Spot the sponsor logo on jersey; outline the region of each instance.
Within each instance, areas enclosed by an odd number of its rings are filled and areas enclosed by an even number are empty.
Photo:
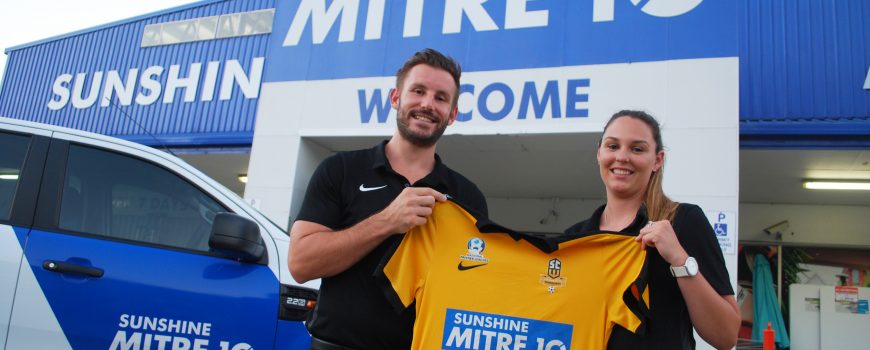
[[[443,349],[526,349],[549,350],[569,350],[572,341],[573,325],[511,316],[453,309],[447,309],[441,347]]]
[[[561,277],[562,264],[561,260],[557,258],[553,258],[548,261],[547,272],[548,273],[540,275],[539,283],[547,287],[549,293],[554,294],[557,290],[557,288],[565,287],[568,278]]]
[[[484,240],[476,237],[470,239],[467,243],[467,254],[459,256],[461,260],[488,263],[490,259],[488,259],[483,256],[483,252],[486,248],[486,244]]]
[[[486,244],[484,240],[478,237],[474,237],[469,239],[466,245],[467,253],[459,257],[461,261],[459,263],[458,270],[463,271],[489,264],[489,259],[483,256],[483,252],[486,248]],[[475,264],[464,264],[463,261],[473,262]]]
[[[487,265],[486,263],[474,265],[464,265],[463,262],[459,262],[458,267],[457,267],[459,271],[464,271],[479,267]]]

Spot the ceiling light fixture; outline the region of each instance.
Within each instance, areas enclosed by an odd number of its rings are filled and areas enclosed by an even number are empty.
[[[837,190],[870,190],[870,180],[804,180],[803,185],[804,189]]]
[[[239,181],[246,184],[248,179],[248,178],[247,174],[239,174],[237,177]]]
[[[18,174],[0,174],[0,180],[18,180],[19,176]]]

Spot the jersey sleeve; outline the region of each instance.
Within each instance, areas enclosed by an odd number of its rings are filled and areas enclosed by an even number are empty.
[[[647,254],[640,244],[634,241],[634,236],[620,236],[616,244],[620,245],[616,253],[609,263],[613,270],[608,271],[603,278],[606,282],[607,289],[615,292],[609,293],[608,308],[609,321],[639,335],[643,335],[645,330],[644,325],[649,313],[649,295],[647,271]]]
[[[435,230],[435,212],[426,223],[413,228],[404,235],[397,248],[387,253],[375,274],[379,280],[384,293],[397,312],[403,310],[410,306],[416,299],[418,291],[424,287],[434,249],[433,237]]]
[[[337,155],[333,155],[325,160],[317,167],[310,180],[298,215],[296,220],[308,221],[320,224],[328,227],[334,230],[342,229],[341,225],[342,215],[341,192],[343,177],[343,166],[341,158]]]
[[[681,244],[689,255],[695,258],[698,263],[700,272],[719,295],[734,295],[733,291],[721,248],[712,227],[702,209],[698,205],[682,204],[686,213],[680,218],[680,222],[675,222],[678,238]]]

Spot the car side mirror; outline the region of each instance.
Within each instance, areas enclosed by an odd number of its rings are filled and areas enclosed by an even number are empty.
[[[217,213],[214,219],[208,245],[215,251],[219,252],[243,262],[257,262],[261,260],[265,254],[266,250],[265,245],[262,240],[258,224],[247,218],[231,213]]]

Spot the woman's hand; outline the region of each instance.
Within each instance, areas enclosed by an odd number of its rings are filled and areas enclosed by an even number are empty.
[[[735,346],[740,323],[739,310],[733,295],[719,295],[704,277],[702,273],[690,278],[676,278],[677,282],[687,306],[693,326],[703,339],[718,349],[730,349]],[[684,266],[688,255],[678,240],[670,222],[665,220],[648,223],[640,232],[636,239],[645,247],[654,247],[665,261],[672,266]]]
[[[660,221],[649,221],[647,225],[641,229],[635,240],[639,242],[645,247],[652,247],[658,250],[659,255],[668,263],[672,266],[682,266],[688,257],[687,253],[679,242],[669,220],[662,220]]]

